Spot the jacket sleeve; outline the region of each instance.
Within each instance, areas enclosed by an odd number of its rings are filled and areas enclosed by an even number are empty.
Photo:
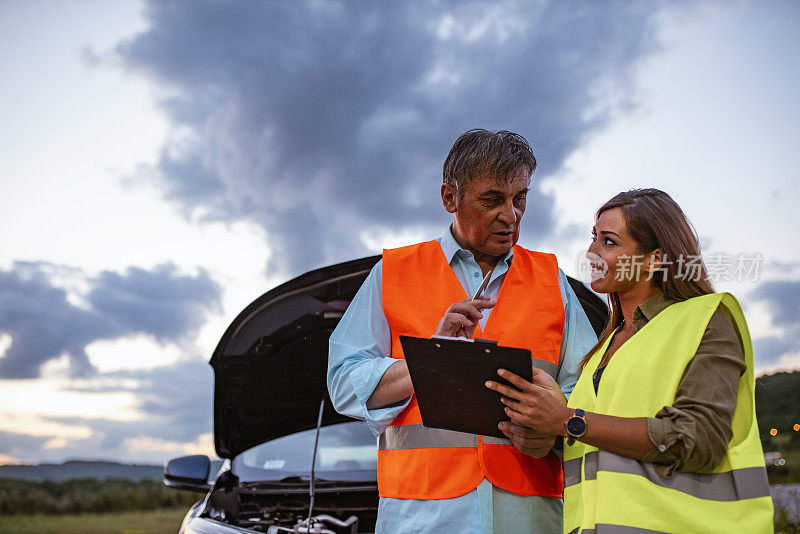
[[[732,318],[724,306],[720,305],[709,322],[694,357],[687,367],[679,384],[674,403],[661,409],[654,418],[647,418],[648,435],[654,447],[643,457],[644,461],[655,463],[657,472],[666,478],[676,471],[689,472],[711,471],[719,464],[727,451],[728,443],[732,436],[732,419],[737,406],[739,379],[746,368],[742,344]],[[680,444],[680,456],[676,457],[667,449],[676,443]]]
[[[384,373],[396,360],[390,357],[391,343],[391,331],[382,308],[382,261],[378,261],[350,304],[330,338],[327,383],[329,394],[338,413],[365,421],[375,436],[379,435],[409,403],[410,397],[396,405],[379,409],[368,410],[366,404]]]

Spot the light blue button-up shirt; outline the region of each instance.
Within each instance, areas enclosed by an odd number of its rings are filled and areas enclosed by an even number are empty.
[[[391,357],[391,331],[382,307],[382,261],[378,261],[352,301],[330,338],[327,382],[332,402],[340,413],[364,420],[376,437],[383,432],[408,404],[411,398],[391,407],[369,410],[365,405],[384,373],[396,360]],[[559,498],[517,495],[494,486],[485,478],[475,490],[457,498],[437,500],[424,500],[380,498],[376,532],[389,534],[454,532],[477,533],[560,533],[562,526],[562,502]],[[563,272],[559,269],[558,275],[561,294],[565,309],[565,321],[557,382],[568,397],[580,375],[579,362],[598,340],[575,294],[569,285]],[[483,279],[481,270],[470,251],[460,248],[448,229],[438,241],[450,265],[467,294],[475,294]],[[512,249],[497,262],[484,295],[496,299],[513,257]],[[483,329],[492,311],[485,308],[480,324]]]

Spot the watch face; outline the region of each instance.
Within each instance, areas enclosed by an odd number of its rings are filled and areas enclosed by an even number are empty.
[[[581,436],[585,432],[586,428],[586,422],[584,419],[577,417],[573,417],[568,420],[566,425],[568,433],[573,436]]]

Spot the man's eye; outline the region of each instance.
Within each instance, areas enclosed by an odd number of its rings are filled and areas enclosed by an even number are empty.
[[[487,205],[493,206],[498,205],[502,203],[502,199],[497,197],[488,197],[490,198],[486,198],[482,199],[482,202]]]
[[[526,197],[524,194],[514,198],[514,204],[520,206],[520,205],[524,205],[526,201]]]

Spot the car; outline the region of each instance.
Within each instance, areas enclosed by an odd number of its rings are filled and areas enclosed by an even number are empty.
[[[765,463],[768,469],[774,467],[783,467],[786,463],[780,452],[764,452]]]
[[[206,493],[185,515],[179,534],[209,533],[357,533],[374,531],[378,505],[376,440],[364,423],[336,413],[328,395],[326,382],[328,339],[347,307],[380,256],[371,256],[310,271],[269,291],[247,306],[228,327],[209,361],[215,373],[214,396],[214,439],[216,454],[225,461],[213,475],[209,457],[199,454],[172,459],[164,467],[164,483],[173,488]],[[597,333],[605,326],[608,312],[603,301],[576,279],[568,278]]]

